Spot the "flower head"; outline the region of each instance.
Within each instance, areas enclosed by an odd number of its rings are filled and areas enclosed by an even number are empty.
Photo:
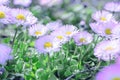
[[[73,38],[78,46],[79,45],[86,44],[84,45],[91,43],[93,39],[92,35],[89,33],[85,31],[80,31],[82,32],[79,32],[73,36]]]
[[[103,41],[97,44],[94,50],[94,55],[100,59],[107,61],[111,60],[117,57],[118,55],[119,53],[120,55],[120,45],[118,44],[120,44],[119,40],[114,40],[110,41]]]
[[[104,67],[100,72],[98,72],[97,76],[96,74],[96,79],[94,80],[120,80],[120,64],[112,64],[112,65]]]
[[[93,31],[98,34],[102,36],[108,37],[109,39],[109,37],[114,38],[119,38],[120,36],[120,27],[118,23],[111,21],[110,22],[104,23],[91,23],[90,26]]]
[[[34,24],[36,25],[32,25],[29,29],[29,34],[33,36],[39,37],[44,35],[48,32],[48,28],[41,24]]]
[[[55,40],[61,43],[65,43],[69,40],[67,36],[63,33],[61,32],[63,31],[54,31],[50,34],[55,37]]]
[[[102,10],[103,11],[98,11],[93,14],[92,17],[95,21],[99,22],[103,22],[114,21],[114,19],[112,13],[110,13],[106,11]]]
[[[14,20],[14,22],[19,25],[22,25],[27,26],[35,24],[37,22],[37,18],[33,16],[33,15],[30,11],[22,9],[14,9],[13,8],[12,13]]]
[[[12,57],[10,54],[12,50],[11,48],[5,45],[1,44],[0,45],[0,64],[4,65],[5,64],[7,60],[11,59]]]
[[[56,29],[56,31],[60,31],[68,37],[70,38],[78,32],[77,28],[75,26],[71,25],[65,25],[60,28]]]
[[[109,11],[116,12],[120,12],[120,2],[109,2],[105,4],[104,9],[108,10]]]
[[[48,35],[46,36],[41,37],[36,41],[35,45],[36,49],[41,53],[47,53],[59,51],[60,50],[59,46],[60,48],[59,42],[55,41],[53,36]]]
[[[1,5],[0,6],[0,22],[4,24],[8,24],[11,23],[12,19],[12,17],[10,12],[11,8],[10,10],[8,7]]]
[[[12,2],[16,5],[20,5],[26,7],[28,7],[32,2],[32,0],[15,0]]]

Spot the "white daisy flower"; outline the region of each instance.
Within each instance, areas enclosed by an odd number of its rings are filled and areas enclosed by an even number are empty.
[[[37,18],[33,16],[33,15],[30,11],[23,9],[13,9],[12,12],[12,14],[14,18],[14,22],[19,25],[27,26],[35,24],[37,22]]]
[[[48,32],[48,28],[41,24],[34,24],[36,25],[32,25],[29,29],[29,34],[33,36],[39,37],[44,35]]]

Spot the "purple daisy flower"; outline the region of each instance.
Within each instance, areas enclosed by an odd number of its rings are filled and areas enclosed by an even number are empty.
[[[98,72],[97,76],[96,74],[96,79],[94,80],[120,80],[120,64],[112,64],[112,65],[104,67],[100,72]]]
[[[104,9],[108,10],[109,11],[116,12],[120,12],[120,2],[109,2],[105,4]]]
[[[55,41],[53,36],[48,35],[46,36],[41,37],[37,40],[36,40],[35,44],[35,48],[41,53],[46,53],[55,52],[60,50],[60,43],[56,41]]]
[[[102,22],[115,21],[115,19],[113,17],[112,13],[102,10],[103,11],[96,11],[92,16],[93,19],[98,22]]]
[[[61,43],[65,43],[69,40],[67,36],[61,31],[54,31],[50,34],[55,37],[55,40]]]
[[[12,11],[12,15],[14,19],[14,22],[19,25],[27,26],[35,24],[37,22],[37,18],[33,16],[33,15],[30,11],[23,9],[13,9]]]
[[[60,31],[68,37],[70,38],[78,32],[77,28],[75,26],[71,25],[65,25],[60,28],[56,29],[56,31]]]
[[[12,21],[12,17],[10,12],[11,8],[10,10],[8,7],[1,5],[0,8],[0,22],[4,24],[8,24],[12,22],[11,19]]]
[[[113,59],[117,58],[120,53],[120,44],[119,46],[120,42],[119,40],[113,40],[111,41],[103,41],[97,44],[94,50],[94,55],[99,59],[101,59],[105,61],[113,60]]]
[[[9,60],[13,58],[12,57],[10,54],[12,50],[11,48],[5,45],[1,44],[0,45],[0,64],[4,65],[8,59]]]
[[[29,34],[33,36],[39,37],[44,35],[48,32],[48,28],[45,26],[41,24],[34,24],[36,25],[32,25],[29,29]]]
[[[93,31],[98,34],[102,36],[104,36],[108,38],[119,38],[120,36],[120,25],[118,23],[111,21],[112,22],[102,23],[91,23],[90,26]]]
[[[13,1],[14,5],[20,5],[26,7],[28,7],[32,2],[32,0],[15,0]]]
[[[57,30],[56,29],[61,27],[62,25],[61,21],[53,21],[55,22],[50,22],[45,26],[51,31]]]
[[[91,43],[93,40],[93,38],[91,34],[85,31],[80,31],[82,32],[79,32],[73,36],[74,41],[75,39],[76,45],[81,45],[86,44],[84,45]]]

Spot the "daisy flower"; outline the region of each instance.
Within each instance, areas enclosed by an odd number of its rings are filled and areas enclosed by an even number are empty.
[[[104,9],[108,10],[109,11],[116,12],[120,12],[120,2],[109,2],[105,4]]]
[[[107,61],[111,60],[119,56],[117,55],[120,54],[120,44],[119,46],[120,42],[119,40],[114,40],[112,41],[103,41],[97,44],[94,50],[94,55],[99,59],[103,59],[101,60]]]
[[[56,29],[61,27],[62,25],[61,21],[53,21],[55,22],[50,22],[47,24],[46,25],[47,28],[51,31],[57,30]]]
[[[93,31],[98,34],[102,36],[104,36],[110,38],[110,37],[113,38],[119,38],[120,36],[120,25],[118,23],[111,21],[110,22],[104,23],[91,23],[90,26]]]
[[[0,22],[4,24],[7,24],[11,22],[11,19],[12,21],[10,10],[12,10],[7,7],[2,5],[0,7]]]
[[[0,0],[0,5],[5,5],[9,3],[9,0]]]
[[[35,48],[41,53],[46,53],[55,52],[60,50],[60,44],[59,46],[60,43],[56,41],[55,41],[53,36],[48,35],[46,36],[41,37],[37,40],[36,40],[35,44]]]
[[[33,26],[29,27],[29,33],[32,37],[33,36],[39,37],[44,35],[48,32],[48,28],[41,24],[34,24],[36,25],[31,25]]]
[[[4,65],[8,59],[9,60],[13,58],[12,57],[10,54],[12,50],[11,48],[5,45],[1,44],[0,45],[0,64]]]
[[[22,25],[27,26],[35,24],[37,22],[37,18],[33,16],[33,15],[30,11],[23,9],[13,9],[12,12],[12,14],[14,18],[14,22],[19,25]]]
[[[64,34],[63,35],[62,31],[54,31],[50,34],[55,37],[55,40],[61,43],[66,43],[68,41],[68,37]]]
[[[20,5],[26,7],[28,7],[32,2],[32,0],[14,0],[13,3],[15,5]]]
[[[84,45],[91,43],[93,39],[92,35],[89,33],[85,31],[80,31],[82,32],[79,32],[73,36],[73,38],[75,41],[77,45],[81,45],[86,44]]]
[[[56,31],[60,31],[64,34],[66,34],[64,35],[70,38],[78,32],[77,28],[75,26],[71,25],[65,25],[60,28],[56,29]]]
[[[114,21],[114,19],[112,13],[102,10],[103,11],[96,11],[92,16],[93,19],[98,22],[103,22]]]
[[[96,74],[96,79],[94,80],[120,80],[120,64],[112,64],[112,65],[104,67],[100,72],[98,72],[97,76]]]

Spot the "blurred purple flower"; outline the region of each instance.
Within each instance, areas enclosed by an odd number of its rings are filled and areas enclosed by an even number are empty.
[[[116,12],[120,12],[120,2],[109,2],[105,4],[104,9],[108,10],[109,11]]]
[[[98,72],[97,76],[96,74],[96,79],[94,80],[120,80],[120,64],[112,64],[112,65],[104,67],[100,72]]]
[[[14,5],[20,5],[26,7],[28,7],[32,2],[32,0],[15,0],[13,1]]]
[[[10,54],[12,50],[11,48],[5,45],[1,44],[0,45],[0,64],[4,65],[8,59],[9,60],[13,58],[12,57]]]

